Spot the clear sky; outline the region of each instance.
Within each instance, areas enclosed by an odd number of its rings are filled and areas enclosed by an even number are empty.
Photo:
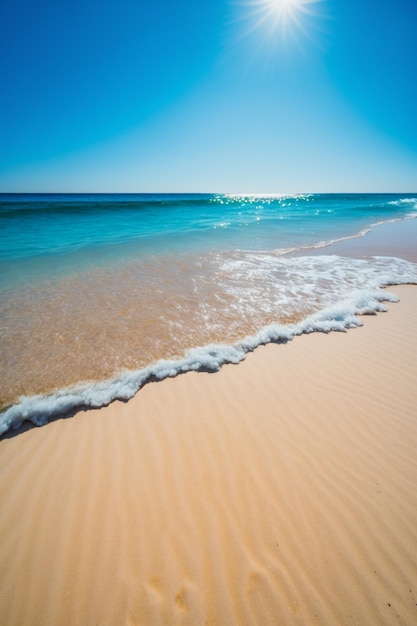
[[[417,191],[417,0],[90,0],[14,0],[0,3],[0,63],[1,85],[0,108],[0,191],[33,192],[136,192],[193,191],[210,192]]]

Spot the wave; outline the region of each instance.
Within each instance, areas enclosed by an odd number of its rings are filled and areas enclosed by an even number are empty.
[[[126,371],[108,381],[81,383],[48,395],[22,396],[18,403],[0,414],[0,436],[12,429],[17,429],[26,421],[38,426],[43,425],[56,418],[66,416],[82,409],[103,407],[115,400],[126,401],[133,397],[147,382],[158,381],[190,371],[217,371],[225,364],[236,364],[244,360],[247,354],[259,346],[271,343],[285,343],[300,335],[315,332],[345,331],[362,325],[358,315],[372,314],[387,310],[383,302],[398,302],[398,297],[384,289],[389,285],[410,284],[417,284],[417,270],[415,265],[399,259],[392,259],[392,271],[373,279],[367,288],[356,289],[339,302],[310,315],[298,323],[289,325],[273,324],[263,327],[257,334],[247,337],[233,345],[212,344],[188,350],[180,360],[160,360],[152,365],[136,371]]]
[[[417,206],[417,197],[410,197],[408,198],[403,198],[392,201],[389,201],[388,204],[398,206],[400,206],[408,204],[413,204]]]

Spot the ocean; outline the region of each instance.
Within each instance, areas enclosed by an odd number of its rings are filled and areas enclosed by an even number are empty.
[[[331,254],[330,243],[364,235],[374,224],[417,218],[417,194],[329,194],[271,195],[199,194],[0,194],[0,434],[19,426],[25,419],[39,425],[79,408],[103,406],[115,399],[129,399],[147,382],[191,370],[215,371],[225,363],[238,363],[251,350],[264,343],[289,341],[296,335],[316,331],[344,330],[361,324],[355,314],[384,310],[383,302],[396,300],[384,286],[417,282],[417,265],[403,259],[388,257],[351,258]]]

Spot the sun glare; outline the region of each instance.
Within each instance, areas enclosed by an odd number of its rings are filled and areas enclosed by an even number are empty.
[[[318,5],[323,4],[326,0],[247,0],[242,3],[246,10],[246,14],[244,19],[248,26],[246,33],[248,35],[254,31],[261,29],[268,34],[270,38],[277,40],[277,37],[281,40],[291,38],[299,41],[300,35],[306,36],[309,40],[313,38],[311,32],[314,27],[314,23],[319,16]]]
[[[287,9],[293,6],[293,7],[301,3],[296,0],[268,0],[268,4],[271,5],[271,8],[279,10],[282,9]]]
[[[284,19],[287,17],[295,17],[299,14],[311,14],[311,5],[316,4],[321,0],[255,0],[252,4],[265,14],[271,15],[276,14]]]
[[[302,0],[261,0],[258,4],[266,13],[270,15],[274,15],[284,19],[290,14],[299,10],[300,10],[302,4]]]

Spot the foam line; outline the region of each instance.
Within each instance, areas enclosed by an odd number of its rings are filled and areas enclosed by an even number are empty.
[[[236,364],[245,359],[247,353],[261,345],[273,342],[284,342],[292,340],[295,336],[313,332],[322,332],[343,331],[363,325],[357,315],[370,314],[386,310],[383,302],[396,302],[399,298],[384,289],[387,285],[417,283],[417,270],[414,264],[401,262],[401,271],[395,271],[395,261],[393,258],[393,269],[390,273],[373,280],[368,289],[357,290],[341,301],[309,316],[297,324],[291,325],[272,324],[261,329],[256,335],[247,337],[234,345],[212,344],[188,350],[181,360],[161,360],[152,365],[137,371],[127,371],[110,380],[80,384],[61,390],[49,395],[22,396],[18,403],[0,414],[0,435],[11,429],[19,428],[24,421],[28,421],[37,426],[43,425],[58,417],[67,415],[79,409],[105,406],[115,400],[129,400],[149,381],[161,380],[189,371],[217,371],[225,364]],[[407,265],[409,272],[403,271]]]

